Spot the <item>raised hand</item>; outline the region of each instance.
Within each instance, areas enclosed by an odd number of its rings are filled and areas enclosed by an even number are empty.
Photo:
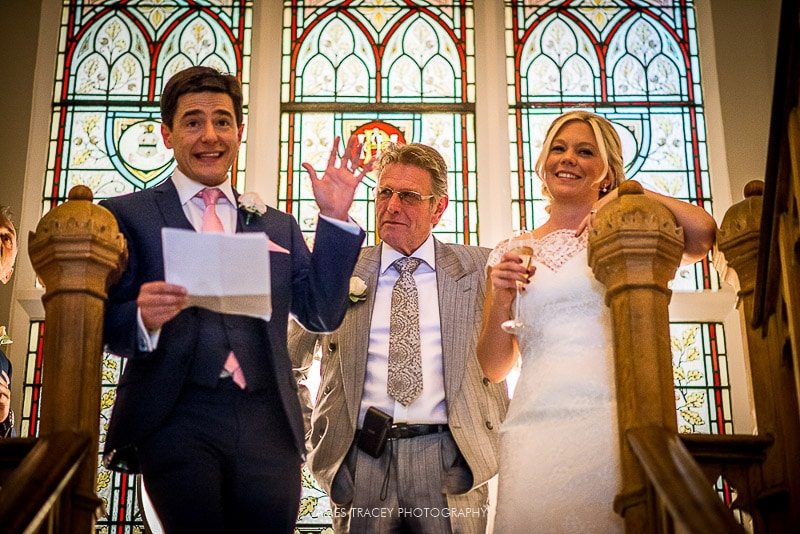
[[[319,178],[313,167],[305,161],[302,165],[310,175],[314,195],[322,215],[341,220],[348,220],[348,212],[352,204],[356,188],[363,178],[372,168],[372,161],[366,164],[361,163],[360,155],[364,144],[359,142],[356,136],[351,136],[341,158],[337,158],[337,151],[341,137],[336,136],[324,174]]]

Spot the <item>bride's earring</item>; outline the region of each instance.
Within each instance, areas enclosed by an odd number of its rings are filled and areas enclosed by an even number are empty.
[[[608,185],[606,184],[605,183],[601,189],[601,192],[605,194],[606,193],[608,192]]]

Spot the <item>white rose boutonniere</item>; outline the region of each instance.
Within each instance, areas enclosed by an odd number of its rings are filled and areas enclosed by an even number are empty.
[[[364,280],[356,276],[350,277],[349,286],[349,299],[354,303],[361,301],[366,300],[367,294],[367,286]]]
[[[262,216],[266,213],[267,207],[266,205],[257,193],[253,192],[248,192],[239,196],[238,203],[240,209],[247,213],[245,224],[249,224],[253,215]]]
[[[6,327],[4,326],[0,326],[0,345],[4,345],[13,343],[13,342],[6,332]]]

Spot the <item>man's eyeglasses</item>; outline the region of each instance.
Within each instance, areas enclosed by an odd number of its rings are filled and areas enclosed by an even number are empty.
[[[401,202],[406,205],[412,206],[435,197],[435,195],[423,195],[418,192],[409,190],[394,190],[388,187],[379,187],[374,189],[375,199],[381,201],[389,201],[395,193],[397,194]]]

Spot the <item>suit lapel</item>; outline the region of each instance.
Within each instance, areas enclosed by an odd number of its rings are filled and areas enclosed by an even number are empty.
[[[194,231],[194,228],[187,218],[183,210],[177,191],[171,177],[161,185],[154,189],[156,202],[161,212],[165,222],[166,227],[185,229]]]
[[[346,393],[346,402],[351,421],[356,422],[359,413],[367,363],[367,355],[371,325],[372,314],[377,286],[380,265],[381,247],[377,246],[364,249],[354,269],[353,275],[364,280],[367,286],[367,297],[365,301],[352,303],[341,328],[339,332],[339,349],[341,355],[348,354],[352,355],[352,360],[346,360],[340,357],[341,374],[343,383],[343,389]]]
[[[250,232],[266,232],[266,226],[263,215],[251,215],[249,223],[246,222],[247,216],[243,209],[239,209],[238,201],[240,196],[237,190],[233,188],[234,202],[234,207],[236,207],[236,213],[237,213],[235,233]]]
[[[455,399],[460,389],[472,332],[472,325],[465,325],[463,313],[471,309],[474,304],[469,302],[472,277],[469,277],[457,255],[446,245],[435,239],[435,251],[443,361],[446,398]]]

